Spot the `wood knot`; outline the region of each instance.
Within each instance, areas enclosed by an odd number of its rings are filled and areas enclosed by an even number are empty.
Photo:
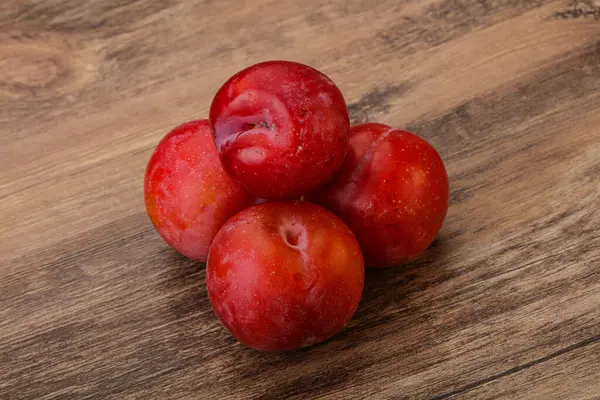
[[[2,85],[11,88],[38,88],[50,86],[55,79],[59,77],[62,67],[59,59],[46,57],[45,55],[37,54],[34,52],[16,52],[0,60],[0,75],[3,79]]]
[[[16,98],[20,99],[33,97],[37,99],[72,93],[78,91],[88,83],[94,75],[97,63],[92,52],[88,51],[81,45],[59,34],[52,33],[34,34],[13,31],[8,33],[0,33],[0,91],[0,97]]]

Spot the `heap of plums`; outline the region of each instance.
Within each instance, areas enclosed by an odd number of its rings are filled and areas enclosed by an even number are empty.
[[[322,342],[342,330],[356,311],[364,287],[365,267],[382,268],[403,264],[415,258],[429,247],[441,228],[447,212],[449,196],[448,176],[440,156],[428,142],[413,133],[377,123],[367,123],[351,126],[344,97],[333,81],[317,70],[302,64],[285,61],[270,61],[250,66],[231,77],[217,92],[212,102],[208,119],[189,122],[175,128],[162,139],[150,158],[145,175],[145,204],[152,223],[165,241],[184,256],[206,263],[206,283],[210,302],[219,320],[239,342],[261,351],[288,351]]]

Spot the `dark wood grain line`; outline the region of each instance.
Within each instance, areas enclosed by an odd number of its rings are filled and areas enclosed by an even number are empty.
[[[410,85],[406,84],[395,84],[373,89],[361,96],[358,101],[348,104],[348,109],[351,125],[375,120],[380,115],[389,111],[391,108],[390,100],[394,97],[402,96],[402,94],[407,92],[410,88]]]
[[[600,342],[600,336],[596,336],[590,338],[566,347],[527,363],[519,365],[475,382],[461,387],[455,390],[432,397],[428,400],[444,400],[470,391],[485,384],[493,381],[522,371],[548,361],[554,358],[565,354],[575,350],[580,349],[589,345]]]
[[[484,26],[488,27],[505,20],[519,16],[531,10],[542,6],[551,2],[551,0],[442,0],[428,6],[419,14],[403,16],[398,23],[388,27],[380,33],[379,38],[386,45],[390,47],[396,52],[414,51],[418,49],[435,47],[466,35],[476,28]]]
[[[487,148],[495,142],[504,141],[517,135],[522,136],[527,133],[517,128],[526,126],[526,121],[538,119],[548,112],[577,115],[573,106],[566,99],[576,102],[582,107],[598,107],[597,102],[593,100],[600,91],[600,39],[598,41],[578,51],[568,53],[557,59],[550,65],[538,71],[524,82],[519,82],[513,87],[484,96],[472,99],[445,114],[428,119],[409,123],[407,129],[415,132],[432,142],[442,150],[442,156],[450,161],[467,153],[472,154],[483,148]],[[505,134],[501,136],[488,134],[501,129]],[[473,171],[472,174],[483,173],[487,167],[480,170]]]
[[[600,343],[595,343],[570,352],[546,362],[513,375],[493,381],[455,397],[462,399],[505,399],[524,398],[544,400],[549,399],[592,399],[596,400],[600,394],[600,362]]]
[[[50,2],[30,0],[18,3],[18,7],[13,6],[3,13],[0,22],[0,26],[22,24],[38,31],[50,31],[66,33],[88,32],[93,33],[96,37],[117,35],[132,30],[132,25],[137,22],[153,15],[176,4],[175,1],[129,0],[116,3],[112,1],[102,0],[86,1],[85,5],[81,2],[70,0],[62,0]]]

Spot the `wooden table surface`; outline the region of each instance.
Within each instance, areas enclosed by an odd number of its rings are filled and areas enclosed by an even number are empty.
[[[244,398],[411,399],[483,398],[600,399],[600,1],[530,0],[380,0],[376,1],[174,0],[2,0],[0,7],[0,399],[232,399]],[[451,188],[450,212],[438,239],[422,257],[407,266],[368,272],[364,296],[356,316],[341,334],[321,345],[288,354],[263,354],[238,345],[218,322],[207,300],[204,266],[177,255],[164,244],[146,217],[142,189],[143,172],[153,147],[170,128],[184,121],[206,117],[213,94],[230,75],[249,64],[270,59],[287,59],[307,63],[327,73],[343,90],[354,122],[371,120],[411,129],[433,143],[448,166]]]

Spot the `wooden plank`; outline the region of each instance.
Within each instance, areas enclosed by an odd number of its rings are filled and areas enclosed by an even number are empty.
[[[597,344],[600,333],[600,210],[600,27],[593,2],[439,0],[300,2],[290,4],[268,0],[214,2],[62,0],[54,2],[7,1],[0,8],[0,398],[48,399],[55,398],[422,398],[594,398],[600,395]],[[203,266],[176,255],[160,239],[147,220],[141,195],[143,170],[153,146],[174,124],[205,116],[213,93],[229,75],[247,64],[269,58],[295,59],[319,67],[339,83],[346,96],[353,121],[376,120],[415,131],[436,145],[447,165],[451,183],[451,205],[444,229],[430,250],[413,264],[383,271],[369,271],[363,300],[354,320],[338,337],[313,348],[282,355],[260,354],[235,343],[215,319],[206,296]]]

